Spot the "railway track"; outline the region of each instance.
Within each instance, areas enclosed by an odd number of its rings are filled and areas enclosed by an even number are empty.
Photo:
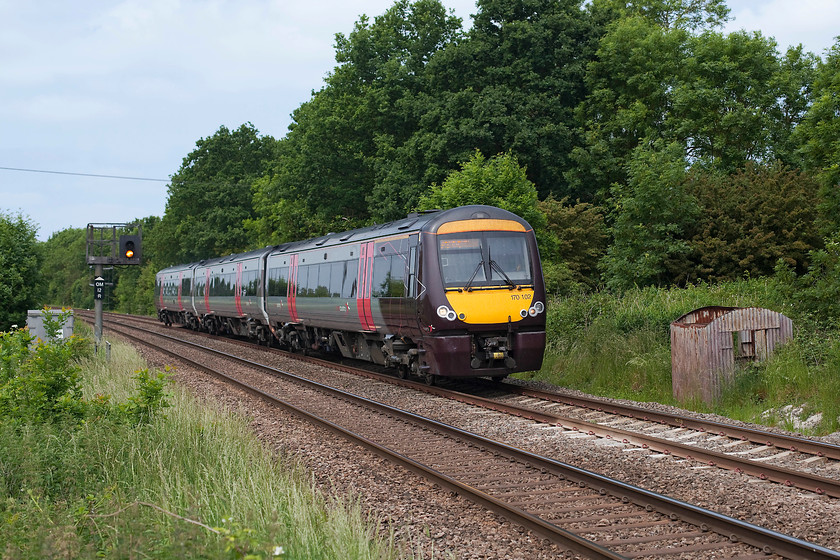
[[[213,350],[213,355],[192,364],[223,378],[256,395],[319,424],[443,486],[493,510],[564,547],[592,558],[676,558],[681,554],[714,551],[720,557],[743,558],[840,558],[839,553],[749,524],[524,451],[412,414]],[[229,359],[283,378],[282,399],[276,398],[277,388],[268,391],[221,373],[218,366]],[[168,336],[165,342],[155,344],[182,361],[185,341]]]
[[[503,388],[494,388],[495,392],[506,392],[523,397],[513,404],[507,396],[500,399],[471,395],[478,405],[486,398],[490,403],[505,403],[521,415],[563,427],[572,434],[582,434],[618,441],[655,452],[725,469],[840,499],[840,446],[810,439],[703,420],[682,415],[661,413],[636,407],[583,398],[567,397],[548,392],[534,390],[506,383]]]
[[[840,446],[810,439],[654,410],[582,396],[569,396],[525,387],[510,383],[499,383],[476,380],[473,384],[455,383],[455,387],[436,386],[395,378],[388,374],[292,354],[295,357],[357,375],[361,375],[472,405],[560,427],[571,437],[587,436],[620,442],[643,450],[696,462],[823,495],[840,498]],[[157,326],[155,319],[131,317],[131,319]],[[239,341],[232,341],[239,344],[252,345]],[[122,321],[126,316],[116,316]]]

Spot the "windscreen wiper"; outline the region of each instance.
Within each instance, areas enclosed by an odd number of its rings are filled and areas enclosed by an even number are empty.
[[[469,292],[472,291],[472,283],[480,269],[484,266],[484,262],[482,259],[477,265],[474,271],[465,286],[464,289]]]
[[[490,266],[491,270],[495,270],[502,275],[507,285],[512,289],[516,287],[515,283],[513,282],[496,261],[491,259],[490,262]]]

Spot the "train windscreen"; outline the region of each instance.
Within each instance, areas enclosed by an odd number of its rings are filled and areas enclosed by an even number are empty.
[[[526,241],[526,233],[498,231],[478,231],[447,234],[438,236],[440,264],[445,288],[473,289],[480,288],[513,287],[533,284],[532,269]]]

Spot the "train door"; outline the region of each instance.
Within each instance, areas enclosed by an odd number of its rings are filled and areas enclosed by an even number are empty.
[[[299,322],[296,299],[298,275],[299,270],[298,263],[298,254],[293,254],[290,259],[290,273],[287,289],[287,299],[288,309],[290,316],[290,320],[295,323]]]
[[[234,302],[237,315],[240,319],[244,315],[242,307],[242,283],[243,263],[238,261],[235,275]]]
[[[210,267],[206,267],[204,273],[205,271],[204,297],[205,309],[205,313],[208,314],[211,312],[210,302],[211,280],[211,272]]]
[[[178,275],[177,290],[177,305],[178,311],[183,311],[184,307],[182,301],[183,277],[183,271],[180,271]]]
[[[409,237],[409,252],[407,262],[406,279],[406,296],[416,301],[420,296],[424,288],[419,278],[419,250],[418,237],[416,234]]]
[[[195,268],[190,268],[188,272],[188,279],[190,283],[189,296],[189,306],[188,310],[191,316],[197,316],[198,313],[196,305],[197,284],[197,280],[195,277]]]
[[[358,270],[357,309],[360,323],[363,330],[372,331],[376,331],[376,326],[373,320],[372,314],[371,297],[371,279],[373,266],[374,248],[374,242],[361,243]]]
[[[420,268],[420,246],[418,240],[418,234],[410,235],[406,275],[406,297],[411,315],[416,321],[416,326],[420,329],[420,301],[425,291],[425,287],[421,281]]]

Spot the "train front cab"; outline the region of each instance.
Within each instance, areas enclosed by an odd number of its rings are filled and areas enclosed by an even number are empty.
[[[533,231],[525,221],[512,214],[496,209],[490,214],[487,210],[478,207],[463,219],[454,219],[437,224],[437,230],[423,233],[424,254],[423,259],[424,281],[428,288],[421,315],[424,322],[420,375],[464,377],[487,376],[500,379],[514,372],[537,370],[541,367],[545,344],[545,293],[539,255]]]

